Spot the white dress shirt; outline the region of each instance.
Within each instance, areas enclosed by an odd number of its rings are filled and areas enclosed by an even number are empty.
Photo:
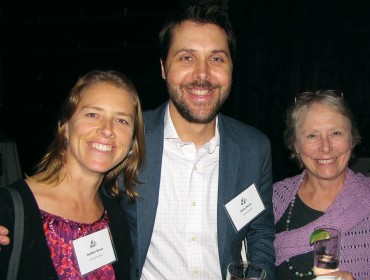
[[[219,145],[220,139],[216,120],[215,136],[207,143],[197,150],[194,143],[181,141],[175,129],[167,107],[165,116],[164,139],[164,145],[158,206],[156,216],[153,233],[146,260],[144,265],[141,280],[178,279],[202,279],[207,280],[222,279],[219,260],[217,236],[217,208],[219,161]]]

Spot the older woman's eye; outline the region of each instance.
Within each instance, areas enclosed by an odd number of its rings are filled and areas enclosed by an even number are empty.
[[[317,135],[315,134],[308,134],[307,137],[309,139],[313,139],[317,138]]]
[[[333,134],[334,136],[338,136],[342,135],[342,132],[340,131],[334,131]]]
[[[318,141],[320,139],[320,135],[318,134],[312,133],[310,133],[306,135],[306,141],[310,142],[310,143]]]

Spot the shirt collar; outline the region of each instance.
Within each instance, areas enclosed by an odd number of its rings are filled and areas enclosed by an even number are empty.
[[[164,139],[171,140],[180,143],[185,144],[189,144],[189,142],[187,143],[182,141],[179,137],[172,121],[169,111],[169,105],[167,105],[164,118]],[[218,124],[218,116],[216,116],[216,123],[215,136],[208,142],[204,144],[201,148],[208,150],[209,153],[214,153],[217,147],[219,146],[220,142],[220,138]]]

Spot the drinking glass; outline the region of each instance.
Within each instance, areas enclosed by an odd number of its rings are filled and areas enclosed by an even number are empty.
[[[242,261],[238,262],[233,262],[228,265],[227,269],[227,273],[226,280],[265,280],[266,278],[266,272],[261,268],[249,262],[245,261]]]
[[[327,239],[314,242],[314,264],[313,273],[317,276],[337,271],[339,270],[340,244],[340,230],[330,227],[319,227],[314,230],[320,229],[328,231],[331,239]]]

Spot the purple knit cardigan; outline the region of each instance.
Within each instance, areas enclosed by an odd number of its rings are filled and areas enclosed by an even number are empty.
[[[276,265],[280,265],[284,261],[293,256],[299,255],[313,250],[309,243],[309,236],[313,232],[315,227],[322,225],[329,225],[341,229],[340,271],[350,271],[357,280],[370,280],[370,177],[366,177],[359,173],[355,174],[352,170],[348,169],[348,172],[344,187],[333,203],[327,210],[324,215],[312,222],[300,228],[276,234],[276,238],[274,244],[276,252]],[[274,184],[273,200],[275,220],[275,225],[285,212],[295,194],[297,193],[307,171],[303,171],[303,173],[294,177],[288,178]]]

